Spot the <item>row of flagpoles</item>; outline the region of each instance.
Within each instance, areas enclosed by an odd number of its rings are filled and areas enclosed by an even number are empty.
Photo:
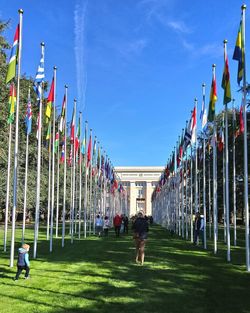
[[[43,128],[43,117],[45,116],[47,128],[46,140],[48,141],[48,155],[49,159],[48,178],[47,232],[47,240],[49,240],[49,250],[53,251],[53,236],[59,237],[59,215],[61,210],[62,222],[62,248],[65,244],[67,213],[69,210],[69,231],[71,244],[76,236],[80,239],[83,232],[85,239],[88,234],[95,233],[95,217],[97,213],[111,217],[116,210],[127,214],[126,192],[121,183],[118,176],[115,172],[110,160],[95,137],[92,148],[92,130],[89,131],[89,140],[87,140],[88,132],[88,121],[85,122],[84,140],[80,131],[83,127],[82,122],[82,113],[79,111],[79,120],[77,130],[76,129],[77,101],[74,102],[69,139],[67,135],[68,131],[67,122],[68,88],[65,84],[65,92],[60,116],[56,116],[57,89],[57,67],[53,68],[53,77],[48,96],[45,100],[44,93],[45,74],[44,67],[44,56],[45,44],[41,42],[41,57],[34,83],[39,111],[37,118],[37,165],[36,188],[33,257],[37,257],[40,215],[41,209],[40,205],[42,156]],[[22,50],[22,35],[23,11],[19,9],[19,22],[15,34],[7,71],[6,83],[10,85],[9,110],[9,135],[8,168],[6,198],[4,234],[4,252],[7,248],[8,221],[9,215],[10,189],[12,123],[15,117],[15,137],[13,193],[12,224],[10,255],[10,266],[13,267],[14,262],[17,201],[18,189],[18,179],[19,123],[20,81]],[[32,119],[31,92],[29,88],[26,116],[26,149],[23,216],[22,231],[22,241],[25,241],[29,161],[29,138],[31,131]],[[63,185],[62,209],[59,204],[60,185]],[[61,166],[63,166],[63,175],[59,175]],[[70,198],[67,192],[70,180]],[[69,197],[70,208],[66,205]],[[61,157],[60,154],[60,136],[61,138]],[[59,179],[63,176],[63,184]],[[44,103],[46,103],[46,108],[44,113]],[[67,161],[67,154],[69,150],[69,157]],[[17,87],[15,91],[15,82]]]
[[[218,135],[217,132],[217,122],[215,112],[215,105],[217,100],[216,79],[215,70],[216,66],[212,64],[212,80],[208,115],[206,115],[205,102],[205,84],[202,85],[202,97],[201,120],[202,128],[200,142],[197,138],[197,99],[195,99],[194,109],[190,120],[182,134],[182,139],[178,142],[152,195],[152,203],[154,219],[158,222],[165,225],[171,230],[182,236],[184,238],[188,239],[190,231],[190,238],[193,243],[193,213],[203,211],[204,219],[204,248],[207,249],[207,227],[206,223],[209,222],[209,234],[211,238],[211,228],[213,223],[214,254],[217,254],[218,228],[217,170],[217,141],[220,150],[225,145],[223,160],[224,216],[224,238],[227,245],[227,261],[231,261],[230,240],[230,217],[229,196],[229,167],[228,144],[228,105],[232,100],[233,104],[233,124],[235,127],[235,114],[234,101],[231,95],[230,80],[227,50],[227,40],[224,40],[224,69],[222,81],[222,87],[224,90],[224,108],[223,125]],[[246,5],[242,5],[242,14],[233,57],[234,60],[238,61],[238,66],[237,83],[241,85],[242,101],[240,112],[240,126],[237,133],[243,133],[244,137],[244,201],[245,223],[245,239],[246,265],[247,271],[250,271],[249,252],[249,209],[248,186],[249,183],[248,174],[247,141],[247,103],[246,99],[247,93],[245,53],[245,15]],[[236,183],[235,160],[235,133],[233,136],[233,181],[234,245],[236,245]],[[203,190],[203,205],[200,204],[200,184],[197,175],[201,175],[202,172],[203,178],[202,184]],[[198,168],[198,155],[200,153],[203,161],[202,168]],[[212,189],[210,183],[211,175],[210,164],[212,160]],[[212,145],[212,153],[209,152]],[[211,199],[213,208],[211,211]],[[205,183],[208,182],[208,188]],[[208,198],[206,192],[208,190]]]

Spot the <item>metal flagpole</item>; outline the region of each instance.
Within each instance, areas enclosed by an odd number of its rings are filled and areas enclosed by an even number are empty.
[[[184,166],[183,155],[182,156],[182,161],[181,159],[182,165],[181,176],[182,181],[181,186],[181,192],[182,204],[181,202],[182,210],[182,238],[184,238]],[[184,136],[184,129],[182,129],[182,139]],[[183,154],[183,152],[181,153]],[[182,148],[183,150],[183,147]]]
[[[223,156],[222,154],[223,160],[223,205],[224,223],[224,243],[226,243],[227,238],[227,234],[226,217],[226,183],[225,179],[226,175],[225,170],[226,172],[225,155],[225,150],[223,146]],[[222,134],[219,136],[223,136],[224,135],[224,131],[225,127],[224,118],[225,120],[224,111],[222,115],[223,119],[223,123],[222,130],[223,135]]]
[[[188,208],[189,204],[188,195],[188,155],[186,150],[186,158],[185,167],[186,171],[185,169],[186,175],[186,187],[185,191],[186,205],[185,220],[186,236],[186,240],[188,240],[188,210],[189,212]]]
[[[40,206],[40,184],[41,164],[41,139],[42,133],[41,135],[42,129],[42,111],[43,105],[42,101],[43,93],[43,80],[42,83],[42,88],[40,97],[39,102],[39,113],[38,134],[38,145],[37,166],[37,180],[36,201],[35,219],[34,240],[34,247],[33,256],[35,260],[37,253],[38,229],[39,231]],[[42,59],[44,58],[44,48],[45,44],[43,42],[41,43]],[[39,70],[38,68],[38,72],[39,74]]]
[[[236,228],[237,224],[236,215],[236,169],[235,165],[236,161],[235,154],[235,124],[236,118],[235,109],[234,105],[235,99],[232,99],[233,117],[233,149],[232,147],[233,153],[233,213],[234,219],[233,217],[234,229],[234,246],[238,245],[237,244],[237,237]]]
[[[73,145],[73,152],[72,150],[73,158],[73,171],[72,182],[73,180],[72,189],[72,212],[71,210],[72,215],[71,224],[71,243],[73,243],[74,229],[74,223],[75,215],[74,217],[75,209],[75,189],[76,171],[76,167],[75,142],[75,134],[74,132]],[[73,122],[75,128],[76,122],[76,99],[74,99],[74,120]]]
[[[59,215],[59,181],[60,161],[60,157],[59,155],[60,151],[59,146],[60,148],[59,125],[60,121],[58,121],[58,138],[55,139],[58,140],[57,153],[57,193],[56,210],[56,238],[58,238],[58,233]]]
[[[195,212],[197,212],[199,211],[198,204],[198,183],[197,178],[198,164],[197,151],[198,153],[197,144],[197,125],[195,128]],[[197,99],[196,97],[194,101],[195,103],[195,109],[197,113]]]
[[[9,205],[10,187],[10,183],[11,157],[11,152],[12,134],[12,123],[10,123],[9,126],[9,135],[8,154],[8,164],[7,181],[6,198],[5,217],[4,236],[4,252],[6,252],[7,240],[8,225],[9,213]]]
[[[88,189],[87,182],[87,131],[88,123],[89,122],[85,121],[85,151],[84,162],[85,166],[84,189],[84,238],[88,237],[87,236],[87,187]]]
[[[88,167],[89,181],[89,198],[88,196],[89,204],[89,234],[91,234],[92,227],[91,222],[92,224],[92,215],[91,217],[92,211],[92,152],[90,151],[91,156],[90,157],[90,162]],[[90,129],[90,138],[92,141],[92,129]]]
[[[68,86],[66,84],[65,86],[65,110],[64,133],[64,184],[63,203],[63,209],[62,218],[63,222],[62,227],[62,247],[64,247],[65,239],[65,223],[66,205],[66,186],[67,168],[67,162],[66,158],[67,154],[67,122],[66,124],[67,116],[67,99],[68,95],[67,94],[68,90]]]
[[[55,129],[56,109],[56,73],[57,69],[55,65],[54,68],[54,93],[53,112],[53,124],[52,147],[52,174],[51,189],[52,187],[51,194],[51,205],[50,224],[50,252],[52,252],[53,246],[53,232],[54,212],[54,196],[55,176]]]
[[[190,168],[190,231],[191,239],[191,243],[193,243],[193,159],[192,161],[193,157],[192,152],[193,152],[192,145],[191,146],[191,151]]]
[[[209,215],[209,238],[213,237],[212,236],[212,224],[211,207],[211,164],[210,159],[211,161],[210,154],[210,150],[209,153],[209,158],[208,163],[209,161],[208,172],[208,197],[209,213],[208,211]]]
[[[22,25],[23,11],[24,10],[20,9],[18,10],[19,14],[19,20],[20,18],[19,27],[19,39],[18,60],[17,85],[17,91],[16,112],[15,140],[14,161],[14,170],[13,191],[13,198],[12,219],[12,230],[11,241],[10,262],[10,267],[13,267],[14,259],[15,237],[15,221],[16,217],[17,199],[17,191],[18,185],[17,187],[18,163],[18,151],[19,145],[18,147],[19,139],[19,111],[20,89],[20,85],[21,63],[22,41]]]
[[[51,121],[49,121],[49,128],[50,128],[49,132],[50,136],[49,141],[49,168],[48,189],[48,197],[47,214],[47,240],[49,240],[50,224],[50,217],[51,199]]]
[[[227,103],[225,103],[225,175],[226,173],[225,179],[225,183],[226,193],[225,197],[226,203],[226,228],[227,256],[227,261],[231,261],[230,250],[230,218],[229,213],[230,215],[229,200],[229,172],[228,145],[228,112]],[[227,47],[227,40],[224,40],[224,53],[225,61],[226,63]]]
[[[244,53],[243,51],[244,55],[243,78],[243,106],[244,128],[244,196],[245,218],[245,233],[246,255],[246,265],[247,271],[250,271],[249,254],[249,205],[248,200],[249,202],[248,195],[248,159],[247,138],[247,107],[246,98],[247,92],[246,73],[246,69],[245,50]],[[246,5],[242,5],[242,39],[244,47],[241,47],[245,49],[245,15]]]
[[[207,249],[207,245],[206,230],[206,144],[205,137],[205,133],[203,130],[203,207],[204,225],[204,229],[203,234],[204,238],[203,243],[204,241],[204,249]],[[203,99],[205,99],[205,84],[203,83],[202,85],[202,89]]]
[[[217,252],[217,236],[218,230],[217,225],[218,227],[217,216],[217,151],[216,140],[217,142],[216,135],[217,129],[216,125],[216,121],[214,121],[213,143],[213,213],[214,219],[213,217],[214,223],[214,254],[218,253]]]
[[[23,217],[22,234],[22,243],[24,243],[25,232],[26,222],[26,215],[27,197],[27,189],[28,171],[28,164],[29,148],[28,150],[29,144],[29,134],[27,130],[26,131],[26,154],[25,171],[25,176],[24,193],[24,200]],[[30,88],[29,86],[28,95],[28,99],[31,99],[30,98]],[[29,101],[31,100],[27,100]]]
[[[78,139],[80,143],[79,146],[79,220],[78,237],[80,240],[81,236],[81,227],[82,209],[82,161],[81,144],[81,128],[82,114],[83,113],[79,112],[80,116],[79,119],[79,123],[80,135]]]

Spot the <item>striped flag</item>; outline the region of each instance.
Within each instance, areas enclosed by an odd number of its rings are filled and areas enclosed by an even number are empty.
[[[226,104],[230,102],[231,102],[231,94],[230,79],[229,68],[228,61],[228,57],[225,50],[225,57],[224,55],[225,60],[224,69],[222,80],[222,84],[221,85],[224,90],[224,96],[223,103]]]
[[[41,53],[41,57],[39,65],[37,71],[35,79],[35,89],[37,96],[37,100],[40,101],[42,97],[42,82],[43,82],[45,77],[44,68],[44,46],[42,46]]]
[[[237,81],[239,85],[240,83],[243,78],[243,74],[245,63],[245,53],[244,42],[242,34],[242,22],[241,20],[240,24],[236,41],[233,57],[234,60],[238,61],[238,66]]]
[[[7,122],[10,124],[12,124],[14,122],[14,118],[16,102],[16,92],[15,87],[13,82],[10,86],[9,101],[9,114]]]
[[[59,132],[56,132],[55,140],[54,147],[54,153],[56,153],[57,155],[59,144]]]
[[[26,129],[26,133],[28,136],[31,132],[32,126],[32,113],[31,100],[30,95],[29,93],[28,100],[26,114],[25,119]]]
[[[62,148],[60,162],[61,163],[63,163],[65,159],[65,150],[64,145],[63,143]]]
[[[208,121],[212,123],[213,123],[215,118],[215,104],[217,100],[217,91],[216,84],[215,73],[213,73],[212,84],[211,83],[210,98],[209,104]]]
[[[46,140],[50,140],[51,136],[51,122],[49,121],[47,132],[46,136]]]
[[[203,94],[202,99],[202,107],[201,109],[200,118],[202,126],[202,130],[204,130],[207,124],[207,114],[205,104],[205,94]]]
[[[92,139],[90,135],[88,146],[87,157],[87,168],[90,164],[91,160],[91,155],[92,143]]]
[[[71,124],[71,128],[70,139],[71,143],[73,143],[75,138],[75,109],[73,109]]]
[[[60,118],[59,131],[62,133],[64,131],[65,123],[65,114],[66,100],[66,96],[64,95],[62,106],[62,108]]]
[[[46,112],[45,113],[47,120],[47,124],[48,122],[48,120],[51,118],[52,104],[54,101],[54,77],[53,77],[51,85],[49,94],[47,100]]]
[[[18,60],[18,54],[19,36],[20,31],[19,26],[19,24],[18,24],[15,32],[14,41],[11,51],[10,57],[8,65],[7,73],[6,78],[6,83],[7,83],[13,78],[16,76],[16,67]]]

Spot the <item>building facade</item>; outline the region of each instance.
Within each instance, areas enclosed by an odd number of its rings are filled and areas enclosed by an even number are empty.
[[[156,167],[115,167],[115,170],[120,179],[123,186],[126,191],[126,211],[129,216],[135,215],[138,211],[143,211],[147,215],[152,215],[151,198],[152,193],[159,179],[164,167],[160,166]]]

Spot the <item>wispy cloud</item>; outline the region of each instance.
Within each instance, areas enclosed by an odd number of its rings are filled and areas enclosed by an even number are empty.
[[[127,57],[133,55],[140,55],[147,45],[147,40],[145,39],[139,39],[131,41],[119,45],[118,48],[119,52],[123,55]]]
[[[170,21],[168,22],[167,23],[167,24],[170,28],[176,32],[184,34],[188,34],[192,33],[192,30],[183,22],[185,21]]]
[[[74,11],[74,46],[76,66],[77,90],[77,99],[82,111],[85,107],[85,103],[87,83],[87,70],[86,39],[86,22],[87,10],[88,0],[84,2],[77,0]]]

